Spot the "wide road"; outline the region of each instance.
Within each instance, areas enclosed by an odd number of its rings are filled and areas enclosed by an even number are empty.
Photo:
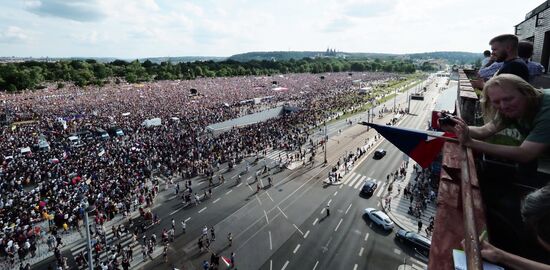
[[[322,153],[317,155],[315,164],[293,170],[285,170],[273,174],[273,186],[267,185],[267,178],[259,177],[261,190],[257,193],[254,172],[262,166],[262,162],[251,168],[250,173],[243,175],[241,183],[237,183],[237,174],[243,170],[244,161],[240,166],[224,174],[226,182],[213,190],[213,196],[200,204],[183,208],[181,201],[175,196],[169,196],[155,211],[162,219],[160,225],[156,225],[147,232],[159,234],[163,228],[170,229],[172,217],[176,222],[176,241],[169,246],[169,263],[165,263],[159,258],[144,265],[143,269],[171,269],[172,265],[189,269],[200,269],[203,260],[209,260],[210,254],[199,252],[197,244],[202,228],[214,226],[217,240],[211,244],[210,249],[226,257],[233,251],[236,255],[236,266],[241,269],[396,269],[403,261],[406,250],[394,243],[392,234],[384,232],[372,225],[368,218],[363,218],[363,209],[367,207],[379,207],[378,191],[370,198],[358,197],[359,180],[338,186],[322,185],[330,169],[346,153],[364,145],[367,138],[374,138],[374,130],[367,132],[364,126],[355,125],[349,126],[343,119],[329,125],[328,166],[322,166]],[[380,146],[388,150],[388,155],[380,161],[374,161],[371,154],[364,155],[353,173],[384,180],[389,172],[396,169],[403,160],[403,154],[383,140],[379,140]],[[405,116],[400,125],[424,128],[433,96],[438,94],[431,86],[424,102],[412,101],[411,106],[411,115]],[[204,180],[195,179],[193,189],[201,194],[208,186]],[[182,233],[179,226],[181,220],[187,220],[188,228],[186,235]],[[403,109],[406,98],[403,93],[396,99]],[[226,237],[230,231],[233,235],[233,245],[229,247]],[[324,207],[328,204],[332,214],[325,219]],[[366,121],[366,114],[351,117],[355,123],[360,118]],[[388,122],[391,115],[375,121],[382,124]],[[385,103],[387,108],[393,108],[393,99]]]
[[[395,241],[393,233],[382,229],[372,223],[364,213],[364,209],[369,207],[380,208],[380,199],[386,191],[386,175],[396,170],[403,161],[403,154],[387,141],[383,140],[379,144],[377,148],[387,149],[388,154],[382,160],[373,160],[371,152],[359,162],[355,169],[345,177],[341,186],[332,186],[325,190],[320,189],[312,190],[319,197],[323,197],[323,201],[291,237],[262,265],[261,269],[395,269],[405,262],[422,268],[427,261],[412,250]],[[437,91],[431,86],[424,102],[415,101],[411,106],[411,115],[407,115],[399,122],[399,126],[414,128],[426,128],[427,119],[431,116],[431,110],[426,109],[433,105],[432,97],[436,97]],[[360,196],[359,191],[365,178],[372,178],[380,182],[379,187],[371,197]],[[327,217],[324,211],[326,204],[330,204],[331,214]]]

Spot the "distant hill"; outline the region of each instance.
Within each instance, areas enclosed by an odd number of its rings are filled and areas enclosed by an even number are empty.
[[[425,60],[430,59],[444,59],[454,64],[461,64],[474,63],[476,60],[484,58],[483,57],[482,53],[461,52],[455,51],[443,51],[439,52],[431,52],[421,53],[407,54],[412,59],[421,59]]]
[[[467,63],[473,63],[482,57],[482,53],[458,52],[428,52],[424,53],[402,54],[370,53],[356,53],[336,52],[328,54],[323,51],[273,51],[271,52],[249,52],[230,56],[228,59],[241,62],[245,62],[253,60],[261,61],[265,60],[272,61],[272,60],[281,61],[293,59],[298,60],[304,58],[327,57],[361,58],[394,58],[420,60],[437,59],[443,59],[452,64]]]
[[[225,60],[228,58],[226,57],[225,57],[203,56],[182,56],[178,57],[159,57],[143,58],[137,59],[141,62],[145,62],[143,61],[149,60],[154,63],[158,63],[167,62],[169,61],[173,63],[187,62],[204,61],[209,61],[211,60],[216,62]]]
[[[23,62],[28,61],[49,62],[64,61],[79,60],[83,61],[88,60],[94,60],[100,63],[108,63],[112,62],[116,60],[121,60],[129,62],[136,60],[135,58],[130,59],[128,58],[100,57],[69,57],[65,58],[53,57],[54,58],[46,57],[41,57],[37,58],[29,57],[0,57],[0,63],[5,62]],[[169,61],[173,63],[189,62],[202,61],[209,61],[211,60],[216,62],[226,60],[228,57],[201,56],[181,56],[177,57],[160,57],[138,58],[137,60],[143,63],[144,61],[149,60],[154,63],[160,64],[160,63]]]

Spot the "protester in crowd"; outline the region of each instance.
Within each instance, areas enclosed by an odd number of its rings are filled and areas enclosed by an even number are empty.
[[[293,74],[276,77],[266,76],[249,76],[230,78],[200,78],[190,81],[159,81],[141,84],[109,84],[103,87],[89,86],[84,89],[69,85],[61,89],[52,87],[39,91],[27,91],[14,95],[0,93],[0,100],[6,113],[19,124],[0,128],[0,204],[3,214],[0,218],[0,228],[4,233],[0,241],[0,250],[4,251],[15,243],[22,247],[27,240],[34,246],[41,238],[40,232],[49,231],[55,237],[47,243],[53,248],[62,244],[62,239],[56,228],[77,229],[83,222],[84,209],[81,196],[96,207],[91,219],[99,226],[119,215],[127,215],[132,211],[139,210],[145,220],[152,221],[154,216],[149,210],[159,189],[159,180],[152,175],[178,175],[187,180],[196,175],[212,176],[219,163],[236,161],[266,149],[297,150],[308,141],[308,130],[339,111],[348,110],[366,99],[352,89],[352,81],[347,73],[332,73],[321,80],[315,74]],[[285,104],[301,108],[297,112],[245,127],[231,129],[221,134],[213,135],[206,130],[209,125]],[[397,74],[364,72],[353,76],[365,82],[384,82],[398,78]],[[124,132],[123,137],[111,132],[109,139],[97,136],[104,130],[109,132],[114,126]],[[96,227],[97,234],[94,246],[101,250],[105,231]],[[162,118],[162,125],[147,127],[143,125],[145,119]],[[184,197],[193,193],[187,181]],[[49,150],[38,149],[43,142],[47,142]],[[198,95],[189,95],[189,89],[198,89]],[[277,80],[280,90],[272,87],[272,80]],[[67,138],[73,134],[79,139],[73,142]],[[263,100],[260,104],[253,104],[254,97]],[[373,101],[379,97],[372,95],[368,100]]]

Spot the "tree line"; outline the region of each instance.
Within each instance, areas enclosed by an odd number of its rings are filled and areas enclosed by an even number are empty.
[[[287,61],[262,61],[254,60],[246,62],[240,62],[230,59],[223,61],[203,61],[174,63],[168,62],[154,63],[149,60],[141,62],[137,60],[131,62],[120,60],[116,60],[109,63],[102,63],[92,59],[84,60],[65,60],[53,62],[30,61],[17,63],[6,63],[0,64],[0,91],[16,91],[26,89],[37,89],[44,88],[45,82],[58,82],[58,87],[63,87],[65,82],[73,82],[76,86],[97,85],[101,86],[111,81],[119,83],[122,79],[130,83],[142,82],[156,80],[172,80],[179,79],[188,80],[200,77],[222,77],[252,75],[265,75],[295,73],[352,72],[373,71],[412,73],[418,69],[426,71],[434,70],[433,66],[425,63],[417,67],[411,60],[350,59],[334,58],[304,58],[300,60],[291,59]]]

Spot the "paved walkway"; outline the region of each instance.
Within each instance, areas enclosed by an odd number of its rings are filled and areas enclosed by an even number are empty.
[[[416,173],[414,171],[413,167],[416,163],[412,160],[409,159],[409,163],[406,169],[406,176],[394,180],[392,192],[390,194],[391,198],[389,210],[385,200],[386,199],[381,199],[381,202],[384,207],[386,213],[395,224],[401,228],[408,231],[418,232],[418,219],[408,213],[410,202],[410,195],[405,197],[403,193],[404,188],[410,183],[412,187],[415,182]],[[430,216],[435,218],[436,208],[435,200],[428,204],[421,217],[422,224],[421,235],[426,236],[431,240],[431,236],[427,235],[425,230],[430,223]],[[388,190],[386,187],[384,194],[381,198],[386,198],[388,195]],[[400,187],[400,192],[398,193],[399,185]]]

